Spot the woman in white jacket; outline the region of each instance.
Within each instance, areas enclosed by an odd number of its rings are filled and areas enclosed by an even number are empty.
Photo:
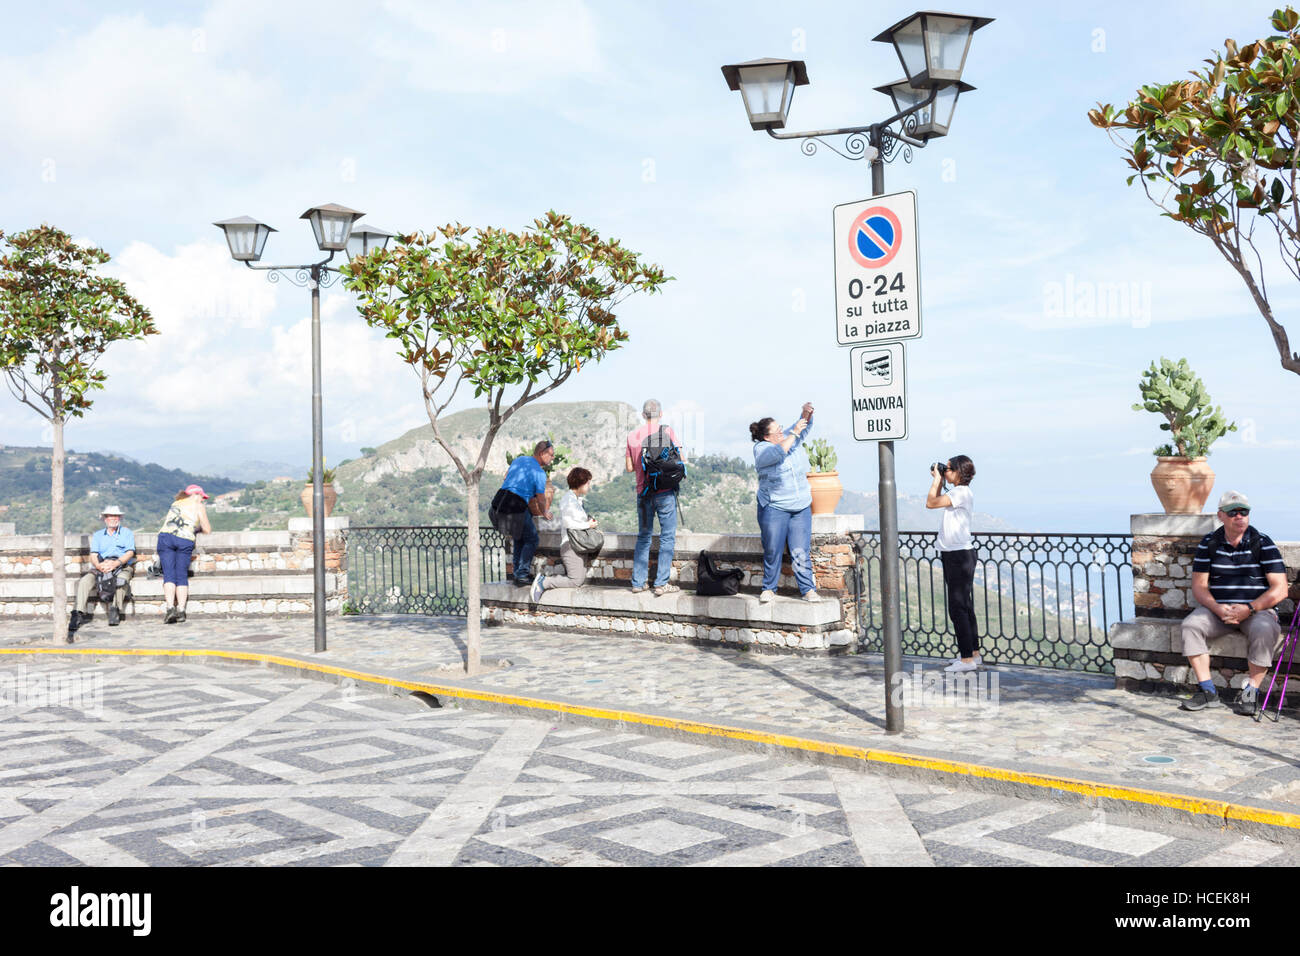
[[[539,575],[534,582],[530,594],[531,601],[536,604],[545,589],[580,587],[585,581],[587,570],[584,557],[573,548],[568,536],[570,530],[596,528],[597,521],[588,515],[581,500],[591,489],[592,473],[583,467],[576,467],[568,473],[566,480],[569,490],[561,499],[560,508],[562,542],[560,548],[560,557],[565,570],[564,576],[551,576]]]

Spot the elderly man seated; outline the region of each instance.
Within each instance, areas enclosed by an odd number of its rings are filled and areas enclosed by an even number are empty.
[[[78,584],[75,606],[69,625],[69,633],[73,632],[91,617],[88,608],[92,590],[96,592],[99,600],[107,606],[109,626],[116,626],[120,622],[128,592],[127,586],[132,577],[135,558],[135,542],[133,532],[122,526],[122,512],[117,506],[108,506],[100,513],[106,527],[95,532],[92,538],[90,560],[93,570],[83,575]]]
[[[1210,676],[1209,642],[1236,631],[1247,637],[1249,674],[1238,698],[1238,713],[1255,714],[1259,707],[1259,687],[1271,664],[1273,653],[1280,637],[1280,622],[1272,609],[1288,595],[1284,561],[1274,541],[1250,524],[1250,502],[1240,492],[1230,491],[1221,496],[1217,516],[1223,526],[1203,537],[1193,558],[1192,593],[1199,606],[1184,620],[1181,627],[1183,653],[1187,656],[1199,686],[1192,698],[1181,705],[1184,710],[1199,710],[1222,702]]]

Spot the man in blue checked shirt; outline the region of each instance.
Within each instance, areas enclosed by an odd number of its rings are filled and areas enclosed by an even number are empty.
[[[92,535],[90,561],[93,570],[83,575],[78,584],[75,606],[69,624],[69,633],[73,632],[91,617],[88,608],[92,590],[97,590],[99,599],[108,606],[108,621],[110,626],[118,626],[124,611],[127,586],[133,575],[135,556],[135,539],[132,531],[122,526],[122,512],[117,506],[107,506],[100,515],[106,526]]]
[[[1249,524],[1250,504],[1244,495],[1231,490],[1220,498],[1217,516],[1223,525],[1200,540],[1193,562],[1192,593],[1199,606],[1181,623],[1183,653],[1187,656],[1199,685],[1192,698],[1182,704],[1182,709],[1193,711],[1222,703],[1210,676],[1209,642],[1237,631],[1247,637],[1249,676],[1238,697],[1237,712],[1254,716],[1259,706],[1259,687],[1271,664],[1273,654],[1280,637],[1280,623],[1272,608],[1287,597],[1288,590],[1284,562],[1275,542]]]

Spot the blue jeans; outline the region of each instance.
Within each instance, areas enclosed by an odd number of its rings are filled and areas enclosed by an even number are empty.
[[[162,569],[164,582],[183,587],[188,586],[188,571],[195,543],[193,540],[179,538],[171,533],[158,533],[156,541],[156,550]]]
[[[638,499],[638,535],[635,547],[632,580],[632,587],[646,587],[649,568],[649,556],[654,520],[657,514],[660,527],[659,544],[655,587],[660,587],[668,583],[673,559],[677,521],[677,497],[675,492],[662,492],[656,495],[647,495]]]
[[[757,515],[764,555],[764,575],[763,590],[776,591],[779,580],[783,553],[788,542],[793,570],[801,595],[815,589],[811,563],[811,505],[797,512],[792,512],[770,505],[758,507]]]
[[[525,585],[531,584],[533,579],[531,565],[533,557],[539,542],[539,537],[531,514],[525,510],[519,536],[514,540],[513,565],[513,576],[516,584]]]

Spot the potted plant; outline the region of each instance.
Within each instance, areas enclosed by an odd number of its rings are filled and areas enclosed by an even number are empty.
[[[322,477],[323,481],[323,501],[325,517],[330,517],[338,497],[337,492],[333,485],[337,469],[324,468]],[[301,495],[301,500],[308,517],[313,517],[313,494],[314,468],[309,468],[305,486]]]
[[[805,445],[811,468],[807,476],[812,495],[812,515],[833,514],[843,492],[843,487],[838,477],[836,451],[825,439],[812,439]]]
[[[1193,372],[1185,359],[1180,359],[1176,364],[1162,357],[1158,367],[1155,362],[1143,373],[1139,386],[1143,401],[1132,406],[1134,410],[1144,410],[1165,416],[1160,428],[1171,433],[1172,442],[1156,447],[1157,464],[1151,473],[1152,484],[1167,514],[1200,514],[1214,485],[1214,473],[1206,461],[1211,445],[1229,431],[1236,431],[1236,424],[1227,422],[1220,407],[1212,405],[1204,384]]]

